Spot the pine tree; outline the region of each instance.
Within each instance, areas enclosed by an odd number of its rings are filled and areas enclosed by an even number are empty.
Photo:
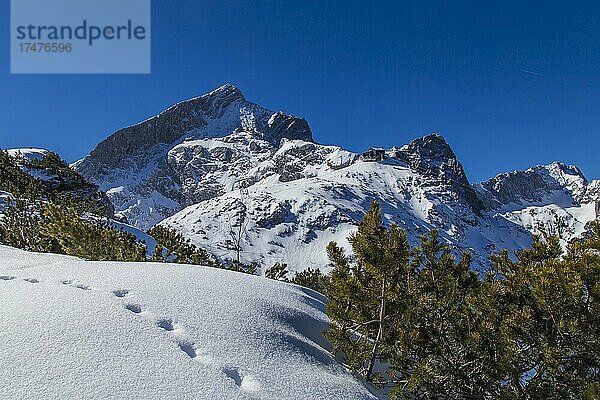
[[[210,257],[210,255],[204,250],[191,243],[192,242],[179,233],[169,228],[159,225],[155,225],[146,232],[157,241],[152,258],[153,261],[168,262],[209,266],[214,267],[221,267],[218,263]]]
[[[5,208],[0,219],[0,243],[25,250],[43,252],[52,250],[51,242],[45,237],[40,235],[39,228],[41,221],[41,201],[24,198],[16,198],[14,203]]]
[[[289,272],[288,270],[288,266],[286,263],[282,263],[276,262],[272,267],[268,268],[265,272],[265,277],[270,279],[283,281],[288,282],[289,280],[287,276]]]
[[[292,283],[305,287],[312,289],[318,292],[323,293],[327,290],[328,284],[328,279],[320,270],[316,268],[312,268],[308,267],[308,268],[300,272],[296,272],[294,276],[291,280]]]
[[[495,294],[497,304],[501,311],[501,326],[499,339],[506,350],[501,365],[503,394],[511,398],[528,399],[600,398],[600,321],[598,317],[600,294],[600,225],[596,222],[593,227],[594,233],[590,238],[571,244],[567,253],[564,257],[557,237],[535,238],[533,248],[520,252],[517,262],[512,261],[506,252],[492,259],[499,274],[497,281],[500,289]]]
[[[475,272],[470,270],[471,258],[470,253],[464,253],[457,263],[449,247],[442,244],[437,231],[433,230],[427,235],[422,236],[420,246],[414,249],[411,264],[414,277],[411,293],[397,326],[398,338],[395,344],[397,351],[391,359],[389,375],[393,376],[394,388],[392,393],[400,398],[411,397],[436,399],[441,397],[453,399],[472,398],[485,398],[494,390],[489,384],[487,369],[493,365],[486,337],[479,333],[486,315],[478,310],[480,288],[481,284]]]
[[[41,189],[40,181],[32,177],[32,176],[21,170],[20,164],[25,162],[22,158],[10,156],[6,151],[0,149],[0,190],[10,193],[17,199],[25,199],[32,200],[38,198],[41,194],[42,190]]]
[[[570,245],[564,255],[557,237],[535,238],[532,248],[521,251],[514,261],[505,250],[492,257],[493,269],[482,279],[470,268],[471,256],[465,252],[458,262],[450,249],[442,243],[436,230],[421,238],[420,246],[410,251],[404,234],[393,226],[388,229],[382,226],[379,207],[375,203],[351,239],[353,254],[352,259],[334,242],[326,250],[333,266],[326,292],[331,325],[326,335],[349,367],[374,383],[391,387],[391,398],[428,399],[515,399],[521,400],[564,399],[600,399],[600,222],[594,222],[592,235]]]
[[[375,370],[376,361],[388,361],[395,352],[396,330],[395,321],[405,304],[409,271],[409,246],[404,232],[394,225],[389,230],[382,226],[380,205],[375,201],[355,233],[349,239],[356,257],[355,262],[351,262],[335,243],[330,243],[327,250],[331,261],[334,265],[327,294],[329,295],[328,312],[332,320],[331,328],[326,334],[336,350],[344,353],[347,363],[351,368],[359,371],[367,380],[379,381],[383,379]]]
[[[147,248],[137,242],[136,237],[128,233],[114,229],[105,222],[101,221],[93,222],[82,219],[76,208],[52,203],[44,204],[43,220],[39,230],[41,236],[48,238],[61,253],[80,257],[89,260],[134,261],[145,261]]]

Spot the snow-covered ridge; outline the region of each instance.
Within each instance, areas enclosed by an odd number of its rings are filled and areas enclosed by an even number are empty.
[[[480,196],[487,210],[511,211],[511,209],[519,209],[525,206],[542,206],[552,204],[557,204],[563,207],[573,206],[581,202],[587,190],[588,182],[577,166],[568,166],[558,161],[547,165],[538,165],[523,171],[515,171],[501,174],[476,186]]]
[[[161,145],[171,145],[187,137],[204,138],[223,137],[235,131],[243,131],[253,133],[257,137],[277,145],[282,138],[312,140],[312,134],[305,120],[279,112],[274,112],[247,101],[235,86],[227,84],[207,94],[178,103],[157,115],[140,123],[118,130],[103,141],[85,158],[77,163],[77,167],[90,173],[101,173],[108,168],[124,168],[133,164],[140,168],[146,160],[142,159],[132,162],[131,157],[136,156],[146,157],[155,151],[155,147]]]
[[[0,323],[0,386],[2,397],[7,399],[78,398],[110,399],[121,398],[150,400],[167,398],[190,399],[307,399],[376,399],[361,384],[330,356],[321,333],[329,325],[324,309],[325,299],[318,293],[292,285],[229,271],[185,265],[139,263],[87,262],[71,257],[48,254],[29,253],[0,245],[0,303],[3,307]]]
[[[13,149],[8,149],[6,150],[9,155],[13,157],[22,157],[30,161],[36,160],[38,161],[50,154],[50,151],[46,149],[32,148],[15,148]]]

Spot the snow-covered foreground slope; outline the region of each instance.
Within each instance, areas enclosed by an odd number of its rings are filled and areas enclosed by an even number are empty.
[[[325,343],[320,333],[329,323],[324,311],[324,298],[315,292],[270,280],[216,269],[168,264],[99,262],[88,262],[65,256],[31,253],[0,246],[0,392],[5,399],[112,399],[117,398],[140,399],[368,399],[375,398],[324,350]]]

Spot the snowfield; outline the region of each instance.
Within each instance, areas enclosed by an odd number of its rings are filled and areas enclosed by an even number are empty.
[[[50,154],[50,151],[46,149],[32,148],[15,148],[6,150],[9,155],[13,157],[21,156],[30,161],[37,160],[41,160],[45,157]]]
[[[258,277],[223,270],[184,265],[145,263],[91,262],[60,255],[30,253],[0,245],[0,303],[3,307],[0,322],[0,392],[5,399],[158,399],[166,398],[189,399],[376,399],[373,395],[326,351],[327,344],[320,333],[329,325],[323,296],[311,290]]]

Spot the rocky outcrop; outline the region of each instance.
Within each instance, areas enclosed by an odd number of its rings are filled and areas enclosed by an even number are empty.
[[[524,205],[537,205],[558,204],[564,207],[574,206],[583,202],[588,182],[576,166],[568,166],[560,162],[556,162],[551,164],[542,166],[536,166],[524,171],[517,171],[501,174],[476,186],[480,198],[486,210],[491,211],[506,207],[518,207]]]
[[[282,112],[277,112],[270,117],[267,123],[267,128],[263,137],[262,138],[275,145],[279,144],[282,138],[293,140],[301,140],[311,142],[313,141],[311,130],[306,120],[302,118],[293,117]]]
[[[452,190],[470,206],[475,213],[479,212],[483,209],[483,205],[468,180],[461,164],[457,159],[452,149],[443,137],[436,133],[434,133],[414,140],[410,143],[398,149],[393,149],[389,151],[392,156],[405,162],[414,170],[425,176],[435,179],[441,183],[446,184]]]

